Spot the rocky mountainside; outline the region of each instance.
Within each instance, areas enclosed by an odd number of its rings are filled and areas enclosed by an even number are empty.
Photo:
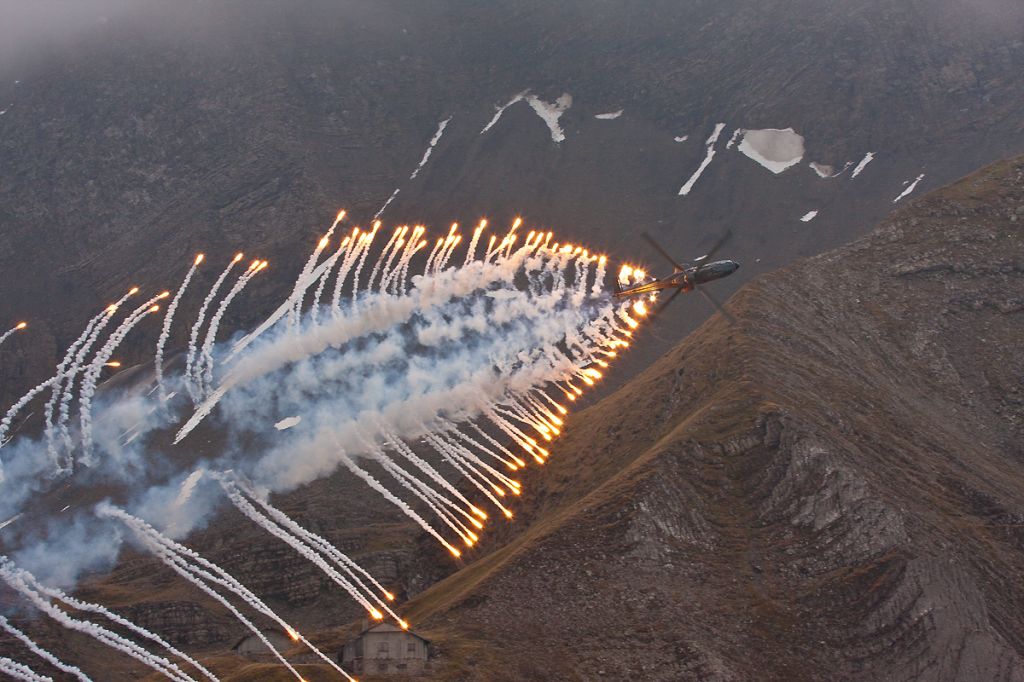
[[[990,167],[897,212],[863,240],[750,282],[730,302],[737,326],[713,319],[608,400],[573,416],[550,464],[531,478],[516,529],[494,545],[491,553],[415,599],[412,616],[452,650],[450,679],[819,679],[1021,680],[1024,672],[1024,344],[1024,158]]]
[[[728,226],[737,234],[729,253],[745,266],[722,290],[726,293],[749,277],[849,241],[892,210],[893,200],[923,174],[914,191],[937,187],[997,158],[1024,151],[1024,7],[1013,0],[866,0],[826,5],[808,0],[620,3],[583,0],[488,2],[361,1],[122,3],[88,0],[66,14],[61,35],[38,36],[11,18],[0,52],[0,320],[30,319],[32,334],[7,343],[0,359],[0,399],[20,395],[99,307],[135,283],[154,290],[175,286],[198,250],[220,263],[241,249],[271,260],[271,270],[228,312],[230,325],[246,325],[266,312],[263,302],[280,292],[340,205],[364,226],[393,195],[382,217],[388,222],[425,221],[440,229],[452,220],[506,223],[516,215],[624,259],[647,258],[652,269],[665,265],[635,241],[640,229],[651,230],[679,257],[696,256]],[[800,161],[777,175],[741,152],[737,129],[793,128],[805,141]],[[708,316],[704,303],[685,301],[663,336],[676,339]],[[672,345],[658,340],[632,362],[640,368]],[[449,121],[427,162],[411,179],[441,121]],[[678,193],[708,157],[708,146],[716,153],[684,197]],[[151,347],[148,328],[140,330],[139,357]],[[526,93],[485,130],[500,108]],[[216,276],[212,264],[200,277],[206,284]],[[869,152],[875,159],[852,177]]]
[[[548,465],[528,472],[516,519],[460,568],[398,517],[366,507],[340,474],[275,501],[295,519],[326,536],[412,599],[402,610],[437,647],[436,678],[457,680],[592,679],[629,677],[648,680],[859,679],[1024,680],[1024,438],[1024,179],[1024,158],[996,164],[902,208],[860,241],[752,281],[728,302],[738,324],[714,318],[612,396],[571,417]],[[239,625],[149,557],[128,553],[114,572],[85,582],[81,594],[126,613],[200,655],[220,674],[239,680],[274,679],[275,669],[230,654],[242,631]],[[339,650],[358,614],[306,561],[228,513],[188,543],[226,567],[328,650]],[[40,622],[32,633],[90,669],[95,649]],[[118,660],[104,662],[109,679],[132,679],[139,671]],[[315,665],[302,669],[309,679],[334,679]]]

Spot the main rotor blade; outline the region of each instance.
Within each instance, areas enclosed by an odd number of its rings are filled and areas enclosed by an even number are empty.
[[[659,306],[651,317],[657,317],[683,292],[683,288],[677,288],[676,290],[664,303]]]
[[[700,261],[704,262],[709,261],[715,253],[731,239],[732,235],[731,229],[729,229],[718,240],[705,255],[700,258]]]
[[[699,286],[695,285],[694,288],[724,316],[730,325],[734,325],[737,321],[735,319],[716,298]]]
[[[646,232],[642,232],[641,235],[654,249],[674,266],[678,272],[686,269],[677,263],[673,257],[666,251]]]

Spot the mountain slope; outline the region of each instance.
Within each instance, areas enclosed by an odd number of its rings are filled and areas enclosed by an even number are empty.
[[[729,252],[745,266],[722,290],[729,293],[746,278],[850,241],[889,212],[894,198],[921,173],[920,190],[938,186],[1006,154],[1023,152],[1024,7],[1011,0],[863,0],[826,6],[809,0],[626,3],[583,0],[493,2],[277,2],[158,3],[141,0],[116,11],[106,2],[87,0],[74,15],[70,36],[25,46],[35,34],[18,35],[12,18],[0,68],[0,319],[30,318],[32,333],[5,346],[0,364],[0,396],[10,401],[46,370],[93,312],[134,284],[158,290],[176,285],[198,250],[211,256],[194,287],[206,286],[237,249],[271,260],[271,269],[229,311],[230,326],[250,324],[266,311],[260,305],[288,288],[289,276],[341,205],[364,227],[396,189],[401,190],[382,216],[389,222],[424,221],[441,230],[453,219],[471,224],[484,214],[498,227],[521,212],[529,224],[557,228],[560,236],[627,260],[656,257],[635,242],[640,229],[652,231],[679,257],[696,256],[728,226],[737,233]],[[806,153],[800,163],[776,176],[727,145],[735,128],[791,128],[806,138]],[[527,89],[548,105],[567,92],[573,102],[557,121],[566,138],[560,143],[526,100],[509,107],[485,134],[496,108]],[[706,305],[688,300],[666,325],[673,338],[693,328],[709,314]],[[719,123],[726,124],[712,162],[685,198],[677,193],[706,157],[705,141]],[[858,177],[819,178],[809,162],[843,169],[870,153],[878,155]],[[441,120],[452,119],[421,173],[409,179]],[[640,368],[669,346],[655,341],[633,361]],[[183,320],[199,304],[190,296],[181,310]],[[811,223],[799,222],[812,209],[820,213]],[[172,343],[184,343],[183,330],[175,328]],[[131,350],[149,353],[150,339]],[[616,120],[594,118],[622,109]]]
[[[479,651],[478,656],[452,662],[448,674],[465,679],[596,679],[602,676],[650,679],[1024,679],[1024,453],[1020,448],[1024,415],[1024,299],[1024,159],[994,165],[897,212],[864,240],[753,281],[729,302],[740,323],[732,328],[715,318],[609,399],[574,416],[545,472],[527,480],[526,503],[513,532],[488,555],[415,599],[412,616],[454,651]]]

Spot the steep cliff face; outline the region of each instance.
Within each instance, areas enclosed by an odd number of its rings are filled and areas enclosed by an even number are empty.
[[[745,679],[1024,679],[1024,457],[1020,447],[1024,382],[1024,159],[989,167],[894,214],[867,238],[749,283],[728,304],[740,322],[732,328],[716,317],[612,397],[573,417],[548,467],[530,479],[516,530],[497,542],[490,554],[415,599],[412,616],[449,644],[452,679]]]
[[[1023,151],[1024,7],[1011,0],[868,0],[827,5],[809,0],[620,3],[583,0],[444,3],[303,0],[297,3],[251,2],[189,3],[155,9],[146,1],[95,16],[80,10],[72,37],[9,56],[11,39],[0,45],[0,264],[0,320],[32,319],[32,342],[0,350],[0,398],[8,402],[32,385],[95,311],[136,283],[148,291],[174,287],[198,250],[211,256],[194,287],[209,286],[220,263],[240,249],[271,260],[271,269],[228,311],[227,327],[253,323],[289,285],[292,273],[340,206],[365,226],[397,188],[400,192],[384,214],[386,222],[423,221],[440,230],[452,220],[506,224],[516,215],[619,258],[656,258],[635,242],[640,229],[652,231],[679,257],[699,255],[728,226],[737,234],[729,250],[745,266],[723,291],[754,275],[848,242],[889,213],[894,198],[923,172],[918,191],[936,187],[999,157]],[[802,162],[777,176],[729,146],[735,129],[792,128],[806,138]],[[509,107],[485,133],[497,109],[527,89],[547,107],[567,92],[573,102],[557,120],[562,142],[525,99]],[[707,317],[706,305],[688,302],[664,325],[675,339]],[[714,159],[685,198],[678,191],[707,157],[707,140],[722,123]],[[128,361],[150,358],[153,329],[145,324],[124,357]],[[451,118],[427,165],[410,179],[440,121]],[[635,364],[644,365],[669,345],[654,341]],[[855,179],[852,168],[870,152],[876,157]],[[179,315],[191,318],[199,302],[190,296]],[[839,173],[836,178],[820,178],[809,162]],[[182,345],[187,332],[176,326],[171,345]]]

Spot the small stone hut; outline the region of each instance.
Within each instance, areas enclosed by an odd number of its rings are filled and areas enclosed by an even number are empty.
[[[253,634],[249,634],[238,641],[232,648],[235,653],[252,658],[269,657],[273,655],[260,638]],[[263,629],[262,634],[278,652],[287,651],[293,644],[287,634],[279,630]]]
[[[393,675],[420,675],[430,671],[430,642],[422,637],[410,631],[406,631],[391,623],[378,623],[365,628],[356,638],[345,645],[341,655],[341,662],[344,668],[354,674]]]

